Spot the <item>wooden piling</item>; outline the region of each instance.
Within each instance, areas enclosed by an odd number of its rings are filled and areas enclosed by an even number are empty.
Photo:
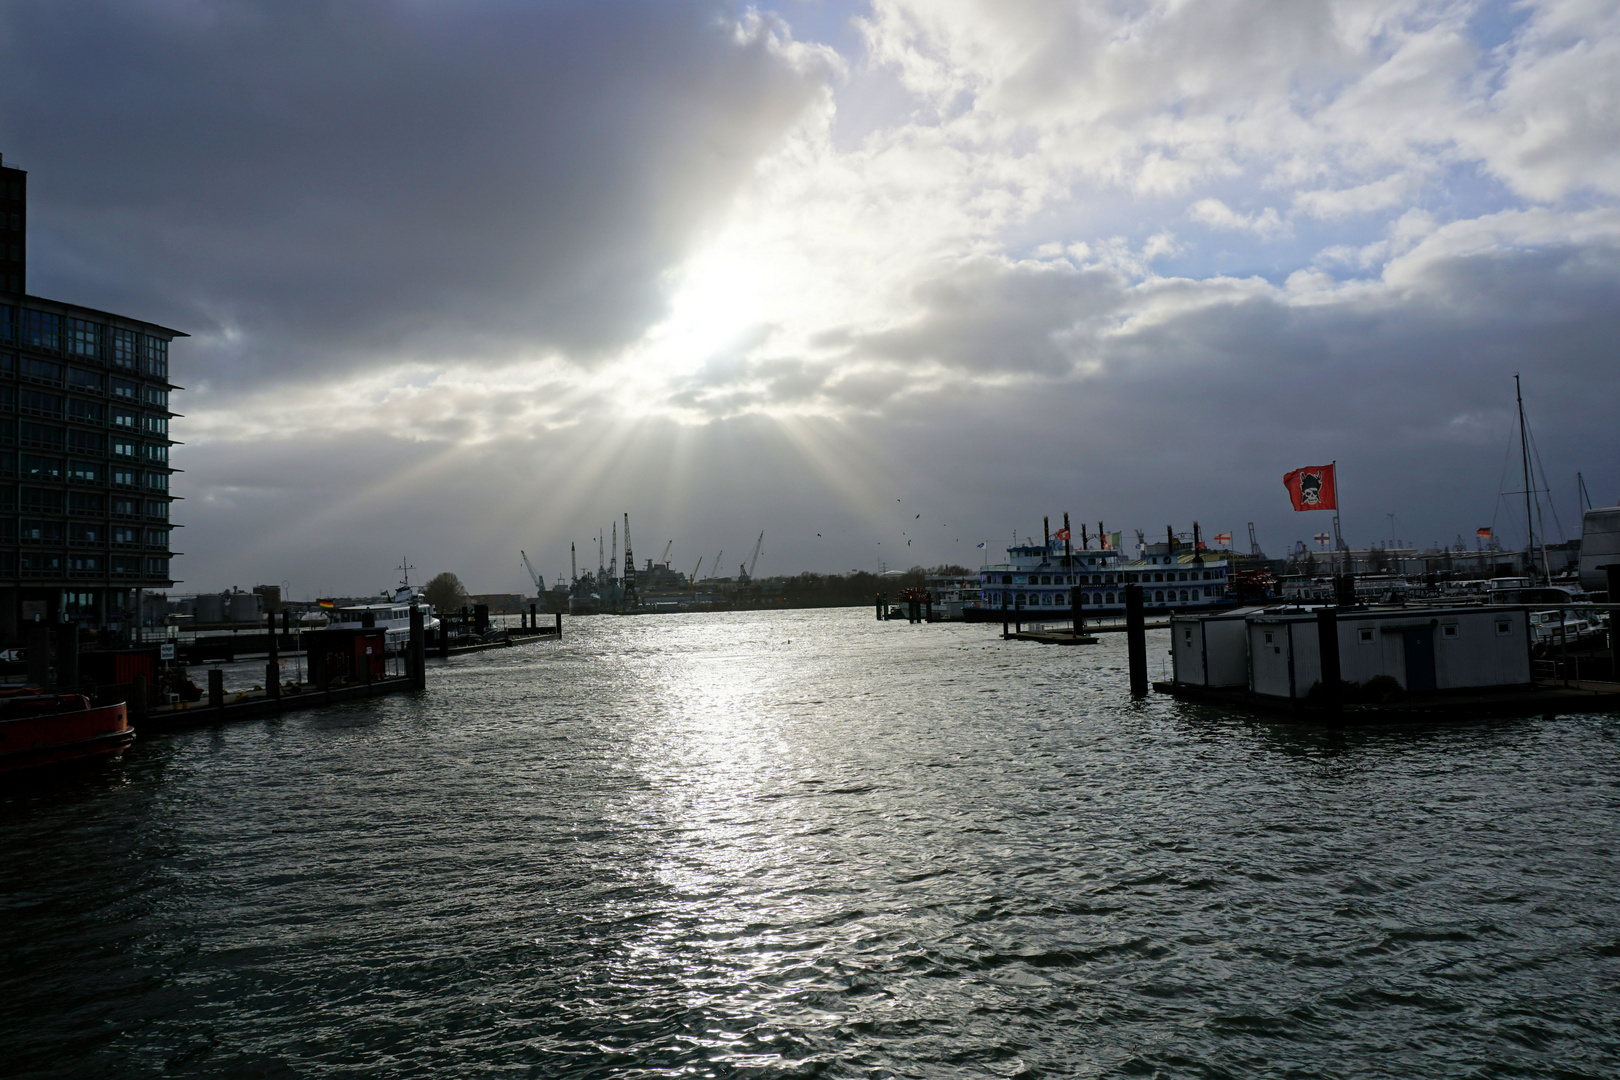
[[[270,612],[267,616],[268,628],[268,655],[265,670],[265,688],[267,697],[278,703],[278,712],[281,688],[280,671],[278,656],[279,645],[275,628],[276,614]]]
[[[44,689],[51,689],[50,627],[45,622],[36,620],[25,623],[24,642],[28,684]]]
[[[223,671],[218,667],[208,670],[208,704],[210,708],[223,709],[224,703]]]
[[[554,613],[556,635],[559,642],[562,638],[562,616],[561,612]]]
[[[1001,602],[1003,630],[1003,637],[1006,638],[1009,632],[1007,592],[1004,589],[1001,594]]]
[[[1341,663],[1336,611],[1328,606],[1317,610],[1317,625],[1323,705],[1334,712],[1342,708],[1342,686]]]
[[[1128,584],[1125,588],[1126,627],[1130,690],[1133,697],[1145,697],[1149,690],[1146,650],[1143,599],[1143,588],[1138,584]]]
[[[1082,589],[1077,587],[1071,590],[1071,602],[1072,636],[1077,637],[1083,636],[1085,629],[1083,613],[1084,595]]]
[[[422,608],[413,604],[410,608],[408,650],[408,669],[413,689],[422,690],[426,688],[425,671],[425,640],[424,617]]]
[[[883,593],[879,592],[875,596],[876,618],[879,621],[883,621],[885,617],[885,598]]]

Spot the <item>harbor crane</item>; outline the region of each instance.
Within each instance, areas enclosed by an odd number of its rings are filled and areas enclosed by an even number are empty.
[[[542,576],[535,569],[524,551],[520,549],[520,554],[523,564],[533,581],[537,598],[543,595],[545,588]]]
[[[635,565],[627,511],[624,515],[625,530],[624,547],[624,587],[623,598],[626,611],[633,612],[640,607],[639,596],[637,588]]]
[[[749,562],[740,566],[740,581],[751,581],[762,547],[764,532],[762,531],[757,541]]]
[[[571,571],[571,584],[577,585],[578,581],[577,564],[577,557],[575,545],[572,541],[570,547]]]
[[[721,572],[723,554],[723,549],[721,549],[712,564],[711,575],[711,579]]]
[[[696,566],[695,566],[690,578],[691,583],[695,586],[699,580],[698,575],[700,569],[704,558],[701,555]]]
[[[667,566],[669,565],[673,544],[673,540],[669,540],[659,560],[660,564]]]

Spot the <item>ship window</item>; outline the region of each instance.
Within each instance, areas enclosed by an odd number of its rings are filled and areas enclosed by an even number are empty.
[[[1179,595],[1179,599],[1182,601],[1186,601],[1189,599],[1189,595],[1186,590],[1182,590]]]
[[[1163,591],[1155,591],[1155,602],[1163,602],[1164,598],[1164,594]]]
[[[1269,645],[1273,643],[1274,639],[1274,636],[1273,632],[1264,632],[1264,643]]]
[[[1358,633],[1360,643],[1367,644],[1373,643],[1375,638],[1374,630],[1370,628],[1361,628]]]
[[[1052,602],[1052,598],[1051,594],[1043,594],[1041,602],[1045,605],[1051,606]]]
[[[1165,579],[1162,572],[1156,572],[1153,576],[1153,580],[1157,582],[1161,582]]]
[[[1442,634],[1444,638],[1456,638],[1458,635],[1458,627],[1455,625],[1447,625],[1442,628]]]
[[[1510,621],[1503,620],[1496,623],[1496,634],[1499,636],[1507,636],[1511,635],[1512,629]]]

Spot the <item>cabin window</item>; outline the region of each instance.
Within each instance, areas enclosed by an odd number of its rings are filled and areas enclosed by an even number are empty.
[[[1112,604],[1115,602],[1114,593],[1110,592],[1105,594],[1105,603]]]
[[[1496,632],[1497,636],[1510,636],[1512,632],[1511,622],[1507,620],[1503,620],[1496,623]]]
[[[1458,635],[1458,628],[1455,624],[1442,626],[1442,636],[1445,638],[1456,638]]]
[[[1164,602],[1164,591],[1156,591],[1154,595],[1155,595],[1155,602]]]
[[[1273,644],[1274,638],[1273,632],[1264,632],[1264,642],[1269,645]]]
[[[1184,602],[1189,599],[1189,595],[1186,590],[1182,590],[1179,595],[1179,599]]]
[[[1370,644],[1374,642],[1375,638],[1375,633],[1373,629],[1369,628],[1362,628],[1358,630],[1359,642],[1362,644]]]
[[[1186,643],[1190,645],[1192,643],[1193,637],[1192,629],[1188,627],[1184,629],[1184,639]]]
[[[1050,606],[1053,603],[1051,594],[1043,594],[1041,600],[1042,604]]]

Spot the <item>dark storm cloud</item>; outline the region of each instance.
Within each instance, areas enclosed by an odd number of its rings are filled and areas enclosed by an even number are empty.
[[[190,379],[230,373],[236,382],[316,365],[327,368],[410,351],[466,358],[552,348],[587,361],[633,339],[662,312],[661,275],[677,262],[762,151],[815,93],[822,73],[797,70],[760,34],[746,34],[718,7],[633,0],[562,3],[385,3],[378,0],[198,0],[182,3],[11,1],[0,12],[0,151],[32,171],[32,291],[152,318],[202,335]]]

